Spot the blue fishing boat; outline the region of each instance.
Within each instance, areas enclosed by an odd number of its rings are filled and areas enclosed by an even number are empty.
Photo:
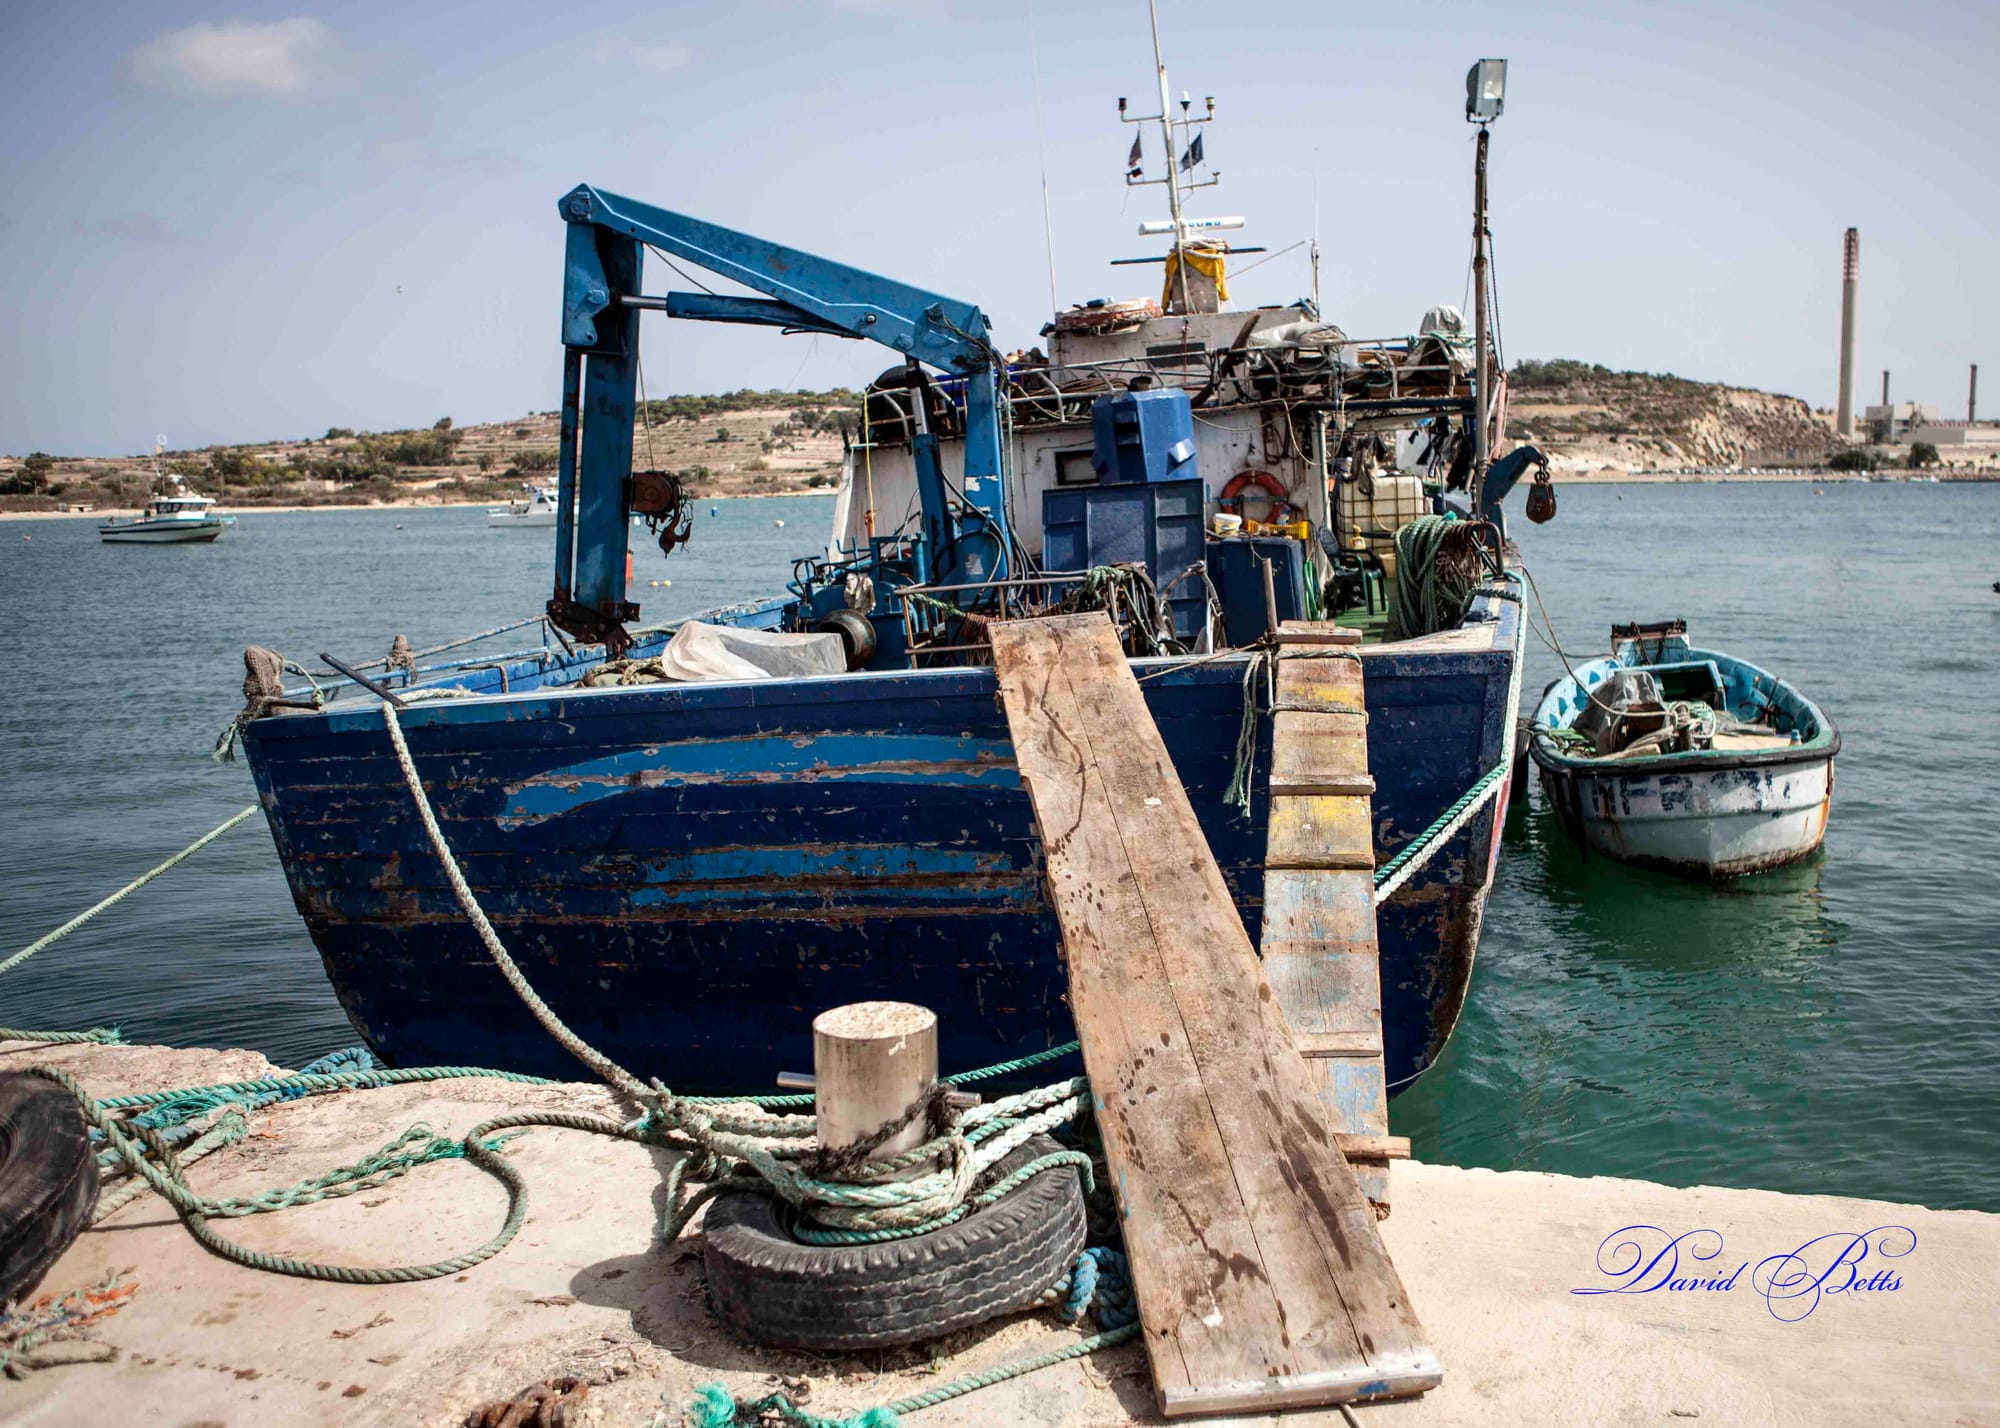
[[[1534,714],[1529,750],[1560,823],[1581,848],[1632,864],[1699,878],[1720,879],[1786,866],[1818,850],[1827,829],[1840,736],[1831,718],[1790,684],[1742,659],[1691,644],[1684,621],[1615,626],[1610,656],[1586,663],[1550,686]]]
[[[1436,1063],[1465,998],[1495,863],[1518,693],[1521,608],[1506,566],[1500,500],[1532,463],[1520,454],[1488,464],[1498,404],[1491,340],[1442,307],[1402,337],[1355,339],[1319,315],[1317,303],[1226,311],[1228,245],[1184,213],[1170,150],[1204,119],[1160,115],[1173,215],[1160,300],[1085,303],[1054,316],[1040,348],[1001,354],[978,307],[587,186],[564,197],[563,389],[554,594],[543,617],[556,642],[496,659],[353,675],[376,694],[301,710],[306,694],[253,678],[241,736],[294,897],[355,1028],[390,1063],[479,1063],[556,1075],[572,1069],[498,974],[431,844],[376,699],[397,698],[419,785],[478,903],[540,994],[592,1045],[680,1090],[766,1089],[777,1071],[809,1065],[811,1016],[834,1004],[889,997],[937,1009],[961,1065],[1000,1061],[1072,1039],[1058,925],[1042,883],[1043,853],[982,638],[990,620],[1079,608],[1109,611],[1253,940],[1261,918],[1271,712],[1259,647],[1280,620],[1334,621],[1361,632],[1377,858],[1398,868],[1379,908],[1383,1035],[1392,1089]],[[901,360],[870,387],[823,551],[799,561],[789,590],[662,628],[639,628],[624,576],[630,518],[643,516],[668,550],[689,537],[688,499],[673,472],[633,471],[637,324],[645,312],[877,340]],[[648,250],[766,295],[643,291]]]

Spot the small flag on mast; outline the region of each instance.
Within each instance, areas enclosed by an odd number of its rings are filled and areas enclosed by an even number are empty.
[[[1136,132],[1127,160],[1127,171],[1128,177],[1137,177],[1142,171],[1142,149],[1140,136]]]
[[[1198,133],[1180,160],[1179,169],[1184,172],[1191,171],[1193,167],[1204,162],[1203,145],[1203,136]]]

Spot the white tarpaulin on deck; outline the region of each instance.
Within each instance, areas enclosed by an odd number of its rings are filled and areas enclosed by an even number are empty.
[[[691,621],[678,629],[658,659],[668,679],[692,682],[801,677],[844,673],[848,667],[842,637],[833,633],[791,633],[746,629]]]

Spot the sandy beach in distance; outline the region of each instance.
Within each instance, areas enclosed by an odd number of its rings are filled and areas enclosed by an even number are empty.
[[[235,516],[281,514],[374,511],[380,512],[475,508],[499,510],[508,504],[502,500],[474,501],[424,501],[299,505],[260,505],[238,506],[219,503],[221,514]],[[0,511],[0,521],[94,520],[102,522],[112,518],[128,518],[141,513],[138,507],[95,508],[87,512],[67,511]],[[711,502],[818,496],[831,498],[835,493],[830,488],[801,488],[796,489],[708,496],[692,496],[691,500]]]

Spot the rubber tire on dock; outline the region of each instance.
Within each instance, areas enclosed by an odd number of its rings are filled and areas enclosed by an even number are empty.
[[[822,1350],[853,1350],[909,1344],[933,1338],[1029,1307],[1072,1269],[1085,1241],[1084,1197],[1076,1168],[1065,1164],[1040,1173],[998,1201],[936,1231],[876,1244],[825,1247],[800,1243],[787,1234],[779,1215],[790,1210],[771,1197],[743,1192],[719,1197],[709,1208],[705,1223],[705,1263],[712,1301],[720,1318],[737,1336],[762,1345]],[[1046,1137],[1035,1137],[998,1163],[994,1178],[1062,1147]]]
[[[0,1303],[28,1294],[86,1225],[99,1195],[98,1171],[82,1111],[71,1093],[55,1082],[28,1073],[0,1073]]]

